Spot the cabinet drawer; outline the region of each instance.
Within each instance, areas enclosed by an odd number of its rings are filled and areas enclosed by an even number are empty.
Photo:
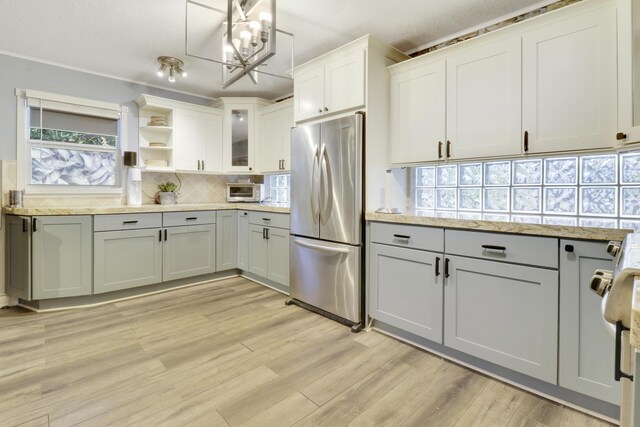
[[[187,211],[185,212],[169,212],[163,213],[162,225],[165,227],[204,224],[216,224],[216,211]]]
[[[372,222],[370,229],[372,242],[404,247],[440,252],[444,251],[444,229],[425,227],[386,223],[382,223]]]
[[[282,214],[267,212],[255,212],[251,211],[249,214],[249,223],[257,225],[268,226],[289,229],[290,227],[290,220],[288,214]]]
[[[134,229],[157,228],[162,226],[162,213],[147,213],[145,214],[127,214],[105,215],[96,215],[94,218],[94,232]]]
[[[539,237],[525,236],[495,233],[475,232],[452,230],[447,230],[445,241],[447,254],[457,255],[545,267],[558,268],[558,239]]]

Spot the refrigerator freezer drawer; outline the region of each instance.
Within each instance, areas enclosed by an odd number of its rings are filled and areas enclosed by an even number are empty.
[[[361,322],[362,313],[361,308],[362,289],[361,280],[361,247],[291,236],[290,241],[290,296],[293,298],[356,323]]]

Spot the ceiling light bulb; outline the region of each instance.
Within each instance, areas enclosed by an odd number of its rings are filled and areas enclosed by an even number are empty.
[[[251,31],[251,43],[253,46],[257,46],[258,42],[258,38],[261,28],[261,24],[256,21],[252,21],[249,23],[249,27]]]
[[[270,26],[272,21],[272,15],[267,12],[263,12],[259,14],[259,18],[261,25],[261,32],[260,37],[262,42],[265,43],[268,41],[269,35]]]
[[[248,31],[244,30],[240,32],[241,44],[241,55],[244,57],[248,56],[249,52],[249,45],[251,37],[251,33]]]
[[[182,71],[181,75],[182,75],[183,78],[186,78],[188,74],[187,73],[186,71]]]
[[[172,66],[169,71],[169,75],[168,80],[169,82],[174,83],[176,80],[174,74],[174,69]]]
[[[157,72],[157,76],[160,78],[162,78],[164,76],[164,72],[162,70],[158,70]]]

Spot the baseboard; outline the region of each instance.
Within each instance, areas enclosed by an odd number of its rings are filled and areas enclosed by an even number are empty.
[[[5,307],[16,305],[18,303],[17,299],[5,294],[0,294],[0,308]]]

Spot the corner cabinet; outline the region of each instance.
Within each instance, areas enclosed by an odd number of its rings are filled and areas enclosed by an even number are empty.
[[[620,385],[614,380],[613,369],[615,358],[615,339],[612,331],[606,326],[601,314],[602,299],[590,289],[590,281],[595,269],[614,270],[614,260],[606,251],[607,243],[560,240],[560,312],[559,385],[572,390],[615,404],[620,404]]]
[[[293,100],[285,100],[263,108],[259,110],[258,129],[258,171],[262,173],[276,172],[277,173],[284,173],[290,171],[290,151],[291,141],[290,137],[291,129],[294,125],[293,112]]]
[[[34,300],[89,295],[92,291],[92,216],[45,216],[23,217],[7,216],[7,249],[6,264],[7,290],[10,295],[29,300]]]
[[[224,97],[211,103],[210,106],[221,109],[223,113],[222,171],[228,173],[251,173],[256,172],[257,111],[261,107],[272,104],[273,103],[259,98],[247,97]]]

